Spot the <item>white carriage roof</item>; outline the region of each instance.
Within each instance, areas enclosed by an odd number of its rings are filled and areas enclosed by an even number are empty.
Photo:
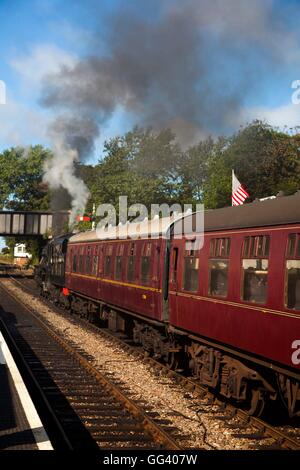
[[[180,213],[174,216],[161,218],[157,216],[152,219],[144,219],[143,221],[135,223],[130,223],[119,225],[115,227],[110,226],[105,230],[93,230],[77,233],[70,237],[69,243],[92,242],[100,240],[127,239],[134,239],[161,238],[166,237],[170,228],[174,223],[174,222],[184,218],[187,214]]]

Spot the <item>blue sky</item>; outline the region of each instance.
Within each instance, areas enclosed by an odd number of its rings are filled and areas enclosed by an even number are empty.
[[[101,38],[101,31],[105,31],[105,18],[117,8],[120,0],[101,0],[101,15],[93,17],[93,7],[94,1],[28,0],[0,0],[0,19],[1,23],[0,38],[0,80],[5,81],[7,105],[0,105],[0,150],[16,145],[26,145],[38,143],[49,144],[48,139],[45,135],[45,123],[52,112],[44,110],[39,104],[40,90],[39,84],[44,73],[56,71],[60,65],[64,63],[71,64],[73,56],[77,58],[85,55],[93,42],[93,30],[97,27],[97,39]],[[113,119],[107,125],[97,147],[101,148],[104,140],[118,133],[129,129],[126,118],[122,114],[121,110],[117,110]],[[91,155],[91,162],[95,161],[98,156]],[[97,48],[101,47],[101,39],[97,44]]]
[[[40,115],[46,118],[47,114],[39,104],[39,82],[44,72],[56,70],[55,65],[63,63],[73,56],[79,56],[84,54],[86,45],[92,40],[90,32],[95,26],[95,19],[86,5],[91,2],[48,0],[0,0],[0,17],[1,21],[0,40],[0,80],[5,81],[7,94],[7,106],[2,105],[0,109],[3,127],[8,126],[7,121],[15,117],[15,122],[11,124],[15,132],[9,132],[0,132],[0,150],[17,144],[48,143],[44,135],[39,136],[39,123],[35,126],[26,126],[25,122],[28,117],[39,121]],[[103,13],[107,14],[115,2],[105,1],[101,2],[103,6]],[[32,78],[36,75],[36,80]]]

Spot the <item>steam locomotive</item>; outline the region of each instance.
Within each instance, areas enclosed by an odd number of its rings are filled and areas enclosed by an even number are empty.
[[[108,229],[105,237],[98,238],[96,230],[62,236],[52,240],[46,248],[36,274],[43,295],[49,296],[65,308],[92,321],[96,319],[110,329],[131,335],[133,341],[174,368],[184,368],[200,382],[224,396],[245,404],[251,414],[260,415],[266,403],[274,400],[283,401],[290,417],[300,416],[300,195],[296,195],[209,211],[204,214],[204,243],[201,250],[195,241],[194,233],[186,234],[181,238],[173,236],[181,219],[177,219],[167,225],[160,218],[155,226],[148,221],[139,224],[135,238],[127,237],[126,226],[118,227],[117,238],[111,237]],[[193,228],[196,213],[182,216]]]

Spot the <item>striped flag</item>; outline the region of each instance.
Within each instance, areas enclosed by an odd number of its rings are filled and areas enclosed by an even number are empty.
[[[236,177],[234,173],[234,170],[232,170],[232,206],[238,205],[242,205],[244,203],[245,199],[249,197],[249,195],[247,192]]]

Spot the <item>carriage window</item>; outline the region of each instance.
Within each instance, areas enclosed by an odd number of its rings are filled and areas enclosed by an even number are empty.
[[[91,273],[91,256],[89,255],[87,255],[86,260],[86,273],[89,274]]]
[[[198,256],[200,251],[193,249],[193,244],[190,242],[186,244],[184,260],[183,288],[184,290],[188,291],[192,291],[194,292],[198,290],[198,282],[199,260]],[[195,245],[196,247],[196,242]]]
[[[242,298],[243,300],[255,303],[266,303],[267,299],[268,271],[268,260],[270,244],[270,235],[257,236],[245,237],[242,251],[243,255],[242,266]]]
[[[105,276],[109,276],[110,274],[111,260],[111,256],[107,255],[105,258],[105,262],[104,273]]]
[[[95,276],[97,276],[98,264],[98,256],[94,256],[93,259],[93,263],[92,274]]]
[[[250,237],[245,237],[243,245],[243,257],[248,257],[249,253],[250,245]]]
[[[151,259],[151,250],[152,244],[150,243],[145,243],[142,250],[141,265],[141,280],[143,284],[148,284],[150,279]]]
[[[268,234],[267,236],[257,236],[245,237],[243,247],[243,258],[267,258],[269,255],[270,238]]]
[[[287,256],[290,257],[294,257],[295,248],[296,244],[296,234],[291,234],[288,239]]]
[[[150,262],[151,258],[147,256],[143,256],[141,260],[141,280],[143,284],[147,284],[149,282],[150,274],[150,266],[151,266]]]
[[[112,250],[112,245],[108,245],[106,249],[105,263],[104,270],[104,275],[106,276],[110,276],[111,272],[111,268]]]
[[[286,263],[287,280],[286,289],[286,306],[291,309],[300,310],[300,260],[287,260]]]
[[[286,258],[291,258],[286,260],[286,274],[285,297],[285,307],[295,310],[300,311],[300,234],[289,234],[287,246]]]
[[[268,259],[243,259],[242,270],[243,268],[243,300],[252,302],[257,303],[265,303],[267,299],[267,287],[268,265]]]
[[[174,249],[173,247],[172,258],[172,281],[175,282],[176,282],[177,278],[178,260],[178,249],[176,246]]]
[[[115,266],[115,279],[120,280],[122,276],[122,256],[118,256],[116,257]]]
[[[88,246],[87,249],[87,253],[85,259],[85,271],[87,274],[91,274],[92,262],[91,250],[91,246]]]
[[[124,244],[118,244],[117,247],[117,254],[115,262],[115,279],[120,280],[122,277],[122,269],[124,250]]]
[[[82,273],[83,271],[83,260],[84,258],[82,254],[80,255],[79,256],[79,266],[78,271]]]
[[[212,258],[221,257],[219,258],[225,257],[225,258],[229,257],[230,251],[230,238],[216,238],[211,240],[210,245],[210,257]]]
[[[210,249],[209,272],[209,294],[215,296],[227,297],[228,287],[228,272],[230,249],[230,238],[215,238],[210,241]]]
[[[73,257],[73,272],[76,272],[77,270],[77,258],[76,253]]]
[[[127,280],[130,281],[134,281],[135,279],[135,263],[136,247],[135,243],[130,243],[129,245],[128,252],[127,271]]]
[[[146,243],[146,245],[144,247],[144,255],[147,256],[151,256],[151,252],[152,244],[150,243]]]
[[[226,297],[228,290],[228,267],[229,261],[220,259],[210,259],[209,262],[209,271],[210,275],[209,290],[209,294],[213,296],[217,296]]]
[[[130,256],[128,259],[127,276],[127,280],[130,281],[134,281],[135,277],[135,256]]]

